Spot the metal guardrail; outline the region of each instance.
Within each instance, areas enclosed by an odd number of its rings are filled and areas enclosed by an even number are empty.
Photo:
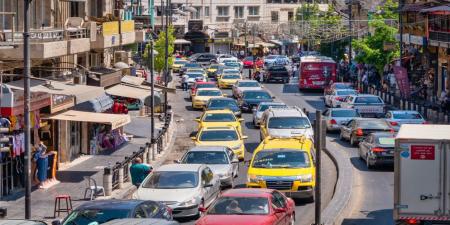
[[[161,130],[157,135],[155,139],[150,141],[151,142],[146,143],[145,147],[140,147],[139,151],[135,152],[130,156],[125,157],[123,161],[117,162],[112,166],[104,167],[104,183],[106,195],[110,195],[113,190],[122,188],[124,182],[130,181],[131,177],[129,174],[129,169],[133,161],[137,158],[146,159],[146,151],[156,151],[157,155],[162,153],[164,149],[164,140],[168,131],[172,118],[171,112],[168,112],[164,118],[164,125]],[[152,152],[153,157],[156,152]],[[168,108],[170,109],[170,105]]]

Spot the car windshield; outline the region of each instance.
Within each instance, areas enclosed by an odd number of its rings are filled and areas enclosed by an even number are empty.
[[[258,152],[255,156],[253,162],[253,167],[256,168],[305,168],[310,167],[310,162],[307,152],[296,150],[271,149],[273,150],[266,150]]]
[[[197,96],[222,96],[222,93],[220,91],[216,90],[200,90],[197,92]]]
[[[246,61],[253,61],[253,57],[252,56],[248,56],[243,59]]]
[[[198,182],[198,176],[197,172],[187,171],[154,171],[151,175],[142,186],[143,188],[164,189],[176,189],[193,188],[197,186]]]
[[[269,70],[272,71],[287,71],[286,67],[282,66],[272,66],[274,67],[270,67]]]
[[[421,115],[419,113],[415,112],[411,112],[407,113],[393,113],[393,118],[396,119],[423,119]]]
[[[356,110],[336,110],[331,112],[331,117],[358,117],[360,116]]]
[[[234,100],[211,100],[208,106],[208,107],[217,108],[230,108],[230,109],[234,108],[238,108],[237,102]]]
[[[341,83],[336,83],[335,85],[335,89],[344,89],[351,88],[352,86],[351,84]]]
[[[72,212],[62,224],[65,225],[74,225],[89,224],[93,223],[100,224],[116,219],[127,218],[130,212],[129,210],[119,209],[86,209],[82,210],[76,210]]]
[[[190,72],[194,72],[203,73],[204,72],[203,69],[199,68],[191,68],[187,70],[188,74]]]
[[[174,64],[183,65],[187,64],[189,62],[181,60],[176,60],[174,63]]]
[[[268,128],[275,129],[301,129],[310,128],[311,126],[307,118],[303,117],[272,117],[274,118],[270,118],[268,124]]]
[[[220,67],[220,65],[216,64],[212,65],[211,64],[209,68],[212,69],[219,69]]]
[[[198,64],[194,63],[187,63],[183,66],[191,68],[200,68],[202,67]]]
[[[192,164],[228,164],[229,162],[227,156],[225,152],[213,151],[192,151],[187,153],[183,161],[183,163]]]
[[[259,108],[259,111],[264,111],[268,109],[269,107],[276,108],[282,108],[286,107],[286,105],[282,105],[276,104],[273,105],[267,104],[263,105],[262,104]]]
[[[358,93],[354,90],[340,90],[338,91],[337,91],[336,95],[340,96],[355,95]]]
[[[199,140],[202,141],[234,141],[238,140],[238,135],[235,130],[204,130],[200,135]]]
[[[235,122],[236,120],[233,114],[229,113],[206,113],[203,120],[205,122]]]
[[[387,130],[391,128],[385,120],[362,120],[358,122],[358,127],[364,129],[385,129]]]
[[[200,84],[197,84],[197,88],[214,88],[217,86],[213,83],[204,83]]]
[[[239,63],[233,62],[227,62],[226,61],[225,66],[234,67],[239,67],[240,66]]]
[[[387,147],[394,147],[395,143],[395,138],[391,135],[389,136],[380,136],[376,137],[376,143]]]
[[[355,103],[364,104],[373,104],[382,103],[381,99],[379,97],[373,96],[374,97],[371,96],[367,97],[358,97],[355,99]]]
[[[240,87],[260,87],[259,83],[257,82],[241,82],[237,85]]]
[[[203,74],[197,73],[190,73],[186,75],[190,78],[194,78],[203,77]]]
[[[265,57],[267,58],[265,59],[275,59],[279,56],[275,55],[270,55]]]
[[[229,70],[224,70],[223,73],[226,74],[231,74],[236,75],[234,74],[239,74],[239,71],[237,70],[231,70],[227,69]]]
[[[230,75],[226,74],[228,75],[224,75],[223,74],[222,79],[240,79],[241,78],[240,75]]]
[[[264,197],[234,197],[236,196],[229,197],[225,196],[218,199],[208,210],[207,214],[216,215],[265,215],[269,214],[269,208],[268,199]]]
[[[244,92],[243,94],[243,98],[246,99],[271,99],[272,97],[266,92]]]

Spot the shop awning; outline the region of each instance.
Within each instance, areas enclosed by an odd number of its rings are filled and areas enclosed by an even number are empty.
[[[87,122],[105,124],[111,125],[112,129],[116,129],[125,125],[131,122],[130,116],[125,114],[117,114],[101,113],[89,112],[70,110],[50,117],[47,119],[59,120],[72,121]]]
[[[174,44],[191,44],[191,41],[190,41],[183,39],[176,39],[174,42]]]
[[[274,47],[277,45],[271,43],[263,42],[259,43],[256,44],[261,45],[264,47],[269,47],[267,48]]]
[[[94,99],[78,104],[73,108],[76,110],[90,112],[95,112],[99,113],[104,112],[112,108],[114,102],[113,100],[109,95],[105,94],[104,95]]]
[[[150,91],[150,87],[144,86],[143,85],[137,86],[132,86],[124,84],[119,84],[107,89],[106,92],[110,95],[123,97],[137,99],[141,100],[145,105],[149,106],[151,93]],[[158,89],[155,89],[154,98],[154,104],[157,105],[161,104],[162,101],[160,92],[162,91]]]
[[[283,42],[279,40],[270,40],[271,43],[281,46],[283,45]]]
[[[450,14],[450,6],[448,5],[444,5],[442,6],[438,6],[434,7],[421,10],[420,12],[425,13],[437,13]]]
[[[52,94],[65,95],[70,96],[74,96],[76,104],[82,103],[99,97],[105,94],[105,91],[103,87],[90,86],[86,85],[69,84],[56,81],[36,79],[30,79],[30,88],[32,92],[42,92]],[[23,90],[23,80],[19,80],[17,81],[10,82],[6,84],[6,85],[13,89]]]

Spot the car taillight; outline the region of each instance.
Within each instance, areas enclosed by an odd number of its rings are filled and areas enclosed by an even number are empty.
[[[395,130],[391,128],[390,131],[390,133],[395,133]]]
[[[409,219],[405,222],[407,222],[407,224],[418,224],[421,222],[419,220],[415,219]]]
[[[364,134],[362,129],[360,128],[359,127],[356,131],[356,135],[359,136],[363,136]]]
[[[331,119],[330,122],[330,124],[334,124],[333,125],[337,124],[337,123],[335,119]]]
[[[338,101],[343,101],[345,99],[341,97],[336,97],[334,98]]]
[[[376,148],[372,148],[372,152],[384,152],[385,150],[383,148],[375,147]]]
[[[389,123],[393,126],[398,126],[399,125],[398,122],[392,121]]]

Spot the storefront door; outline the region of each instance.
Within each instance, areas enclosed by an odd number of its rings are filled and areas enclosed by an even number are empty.
[[[78,157],[82,153],[81,148],[81,122],[70,122],[70,128],[69,126],[70,132],[70,159],[71,161]]]

